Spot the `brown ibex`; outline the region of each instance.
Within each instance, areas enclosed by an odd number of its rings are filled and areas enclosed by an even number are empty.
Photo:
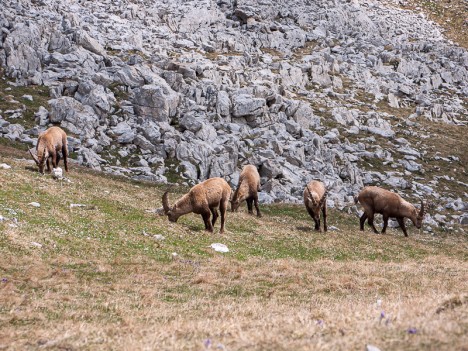
[[[246,200],[249,214],[253,214],[253,210],[252,203],[254,203],[258,217],[262,216],[259,209],[258,202],[258,193],[260,190],[260,176],[258,172],[256,166],[251,165],[244,166],[239,178],[239,183],[231,201],[231,208],[232,212],[236,212],[239,206],[242,201]]]
[[[224,233],[226,213],[227,208],[231,193],[231,189],[228,183],[223,178],[212,178],[192,187],[187,194],[184,195],[171,207],[168,200],[168,191],[165,192],[162,198],[164,213],[171,222],[176,222],[180,216],[190,213],[200,214],[204,221],[206,231],[213,232],[213,227],[219,215],[217,209],[219,208],[221,216],[221,223],[220,234]],[[213,217],[211,223],[210,220],[211,213]]]
[[[408,236],[403,218],[409,218],[418,229],[421,227],[425,212],[425,206],[423,200],[421,200],[421,207],[419,211],[411,204],[403,199],[397,194],[379,187],[373,186],[366,186],[355,198],[355,203],[359,202],[362,205],[364,212],[360,219],[360,230],[364,232],[364,224],[367,218],[369,224],[375,233],[379,233],[378,232],[373,223],[375,213],[383,214],[383,225],[382,234],[385,234],[388,223],[388,219],[391,217],[396,219],[405,236]]]
[[[323,217],[324,227],[324,231],[327,232],[327,207],[326,203],[327,193],[328,193],[323,183],[319,181],[310,181],[306,186],[304,190],[303,195],[304,204],[309,214],[315,222],[315,230],[320,231],[320,211],[322,211]]]
[[[53,168],[56,168],[60,160],[60,156],[59,152],[61,151],[63,157],[65,169],[68,173],[68,165],[67,160],[68,154],[67,139],[67,135],[61,128],[54,126],[41,133],[38,138],[36,149],[36,156],[30,149],[29,151],[39,168],[39,172],[43,175],[45,163],[47,166],[47,171],[51,172],[50,163],[50,159],[52,159],[52,164]]]

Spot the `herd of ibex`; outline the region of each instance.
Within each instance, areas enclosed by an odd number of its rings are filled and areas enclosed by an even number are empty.
[[[162,197],[163,212],[171,222],[176,222],[180,216],[190,213],[201,214],[206,230],[212,233],[219,214],[221,217],[221,224],[220,233],[224,234],[227,206],[230,201],[232,212],[237,211],[241,202],[246,201],[249,214],[253,214],[253,205],[255,205],[257,217],[261,217],[258,201],[258,193],[260,189],[260,176],[255,165],[245,165],[240,175],[238,187],[231,196],[231,186],[222,178],[211,178],[194,186],[170,207],[167,190]],[[405,236],[408,236],[404,221],[408,217],[418,229],[421,227],[425,212],[425,206],[422,200],[419,211],[411,204],[403,199],[397,194],[376,186],[367,186],[354,198],[356,205],[359,201],[363,208],[363,213],[360,219],[360,230],[363,231],[366,219],[375,233],[379,233],[373,223],[375,213],[383,215],[383,226],[382,233],[386,233],[389,217],[396,218]],[[68,173],[68,166],[67,161],[68,153],[66,133],[60,127],[52,127],[39,135],[35,154],[30,150],[31,155],[39,167],[39,172],[43,174],[45,165],[50,173],[50,159],[54,170],[59,164],[61,151],[64,161],[65,169]],[[303,200],[307,211],[315,223],[315,230],[320,231],[320,212],[322,212],[324,231],[327,232],[327,207],[326,202],[328,191],[322,182],[313,180],[304,187]]]

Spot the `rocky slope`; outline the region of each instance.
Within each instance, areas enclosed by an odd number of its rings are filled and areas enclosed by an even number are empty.
[[[2,98],[10,104],[0,114],[0,137],[33,145],[39,132],[51,124],[59,124],[70,133],[70,148],[79,162],[96,169],[146,180],[193,183],[214,176],[223,176],[235,186],[242,165],[248,163],[258,165],[262,179],[262,202],[299,201],[305,182],[320,178],[332,189],[330,205],[342,208],[351,202],[354,194],[365,184],[382,184],[397,191],[431,199],[437,206],[433,213],[448,210],[448,215],[428,216],[428,222],[433,224],[464,220],[459,211],[467,211],[465,156],[466,141],[440,152],[439,145],[429,143],[439,131],[451,130],[452,136],[465,135],[468,103],[468,52],[445,39],[439,28],[422,14],[394,7],[392,2],[358,0],[346,1],[314,0],[278,1],[262,0],[144,1],[102,1],[6,0],[0,16],[0,63],[7,86]],[[4,94],[26,84],[47,86],[50,100],[36,111],[33,125],[25,117],[26,105]],[[35,96],[26,95],[23,99],[34,100]]]

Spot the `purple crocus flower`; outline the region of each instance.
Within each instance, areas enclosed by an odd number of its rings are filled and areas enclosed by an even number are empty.
[[[9,280],[6,278],[2,278],[1,280],[2,282],[6,282]]]
[[[210,339],[206,339],[204,342],[205,349],[206,348],[210,348],[210,347],[212,343]]]
[[[417,333],[417,329],[415,328],[410,328],[406,331],[410,334],[415,334]]]

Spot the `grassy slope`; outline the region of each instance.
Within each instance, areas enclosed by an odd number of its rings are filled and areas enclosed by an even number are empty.
[[[431,21],[432,20],[441,26],[445,31],[445,36],[464,48],[468,48],[468,27],[467,23],[468,5],[467,0],[405,0],[401,6],[402,8],[425,13]]]
[[[210,339],[213,349],[259,350],[362,349],[368,342],[386,350],[459,349],[468,344],[468,313],[466,292],[468,237],[439,233],[435,236],[422,235],[410,226],[410,237],[406,240],[399,231],[390,229],[386,236],[359,232],[356,218],[331,211],[329,222],[341,230],[325,234],[313,232],[310,220],[301,206],[281,205],[263,206],[264,216],[261,220],[244,213],[228,214],[227,232],[224,236],[204,233],[201,219],[194,215],[183,216],[176,224],[145,210],[159,208],[162,189],[157,186],[113,178],[74,166],[69,176],[73,183],[62,183],[37,174],[31,164],[16,157],[27,156],[21,151],[0,146],[0,160],[13,166],[12,170],[0,170],[0,216],[18,219],[17,227],[10,219],[0,223],[0,349],[23,350],[43,348],[75,350],[98,349],[123,349],[203,350],[205,340]],[[222,242],[232,250],[227,254],[214,253],[208,246],[215,242]],[[166,240],[158,241],[153,238],[155,234],[163,234]],[[28,206],[33,200],[42,204],[40,208]],[[70,208],[71,203],[86,204],[81,208]],[[440,306],[448,306],[443,312],[436,312]],[[417,334],[408,333],[409,328],[416,328]]]

